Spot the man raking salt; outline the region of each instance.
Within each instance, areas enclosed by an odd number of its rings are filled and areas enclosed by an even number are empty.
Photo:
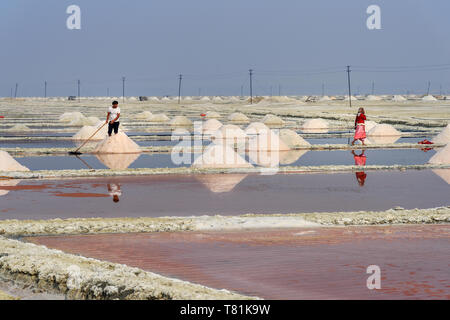
[[[120,113],[120,109],[118,106],[118,101],[113,101],[111,107],[109,107],[106,120],[106,123],[108,123],[108,135],[110,136],[112,135],[112,131],[114,130],[114,134],[117,134],[119,129],[120,121],[119,123]]]

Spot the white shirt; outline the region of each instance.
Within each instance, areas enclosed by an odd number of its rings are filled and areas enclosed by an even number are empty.
[[[115,108],[114,109],[111,105],[108,110],[109,114],[110,112],[109,122],[110,122],[115,119],[120,112],[120,107]],[[119,119],[115,120],[118,121],[119,121]]]

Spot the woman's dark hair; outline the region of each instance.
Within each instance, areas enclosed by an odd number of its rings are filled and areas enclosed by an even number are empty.
[[[119,104],[118,101],[114,101],[113,100],[112,105],[118,105]]]

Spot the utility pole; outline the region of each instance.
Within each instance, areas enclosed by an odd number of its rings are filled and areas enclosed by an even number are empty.
[[[80,80],[77,80],[78,90],[78,100],[80,103],[80,87],[81,83]]]
[[[181,100],[181,89],[182,77],[183,79],[182,74],[180,74],[179,77],[178,95],[178,104],[180,104]]]
[[[372,81],[372,86],[371,95],[374,95],[375,87],[375,83],[376,82]]]
[[[244,94],[243,93],[244,87],[245,86],[241,85],[241,95],[240,93],[241,98],[242,98]]]
[[[109,97],[109,88],[107,88],[107,97]]]
[[[431,81],[428,81],[427,95],[429,95],[431,83]]]
[[[270,86],[270,95],[272,99],[273,96],[273,86]]]
[[[18,87],[18,83],[16,83],[15,87],[15,91],[14,98],[17,98]]]
[[[252,105],[253,101],[253,91],[252,84],[253,70],[251,69],[249,69],[250,83],[250,102]]]
[[[352,107],[351,96],[351,82],[350,75],[351,69],[350,71],[350,66],[347,66],[348,83],[348,87],[349,101],[350,108]]]
[[[123,75],[122,80],[122,95],[123,101],[124,103],[125,95],[125,81],[126,79]]]
[[[199,88],[198,91],[198,96],[201,97],[201,88]]]
[[[44,81],[44,98],[47,98],[47,81]]]
[[[281,96],[281,85],[278,85],[278,96]]]
[[[326,84],[322,83],[322,97],[325,96],[325,85]]]

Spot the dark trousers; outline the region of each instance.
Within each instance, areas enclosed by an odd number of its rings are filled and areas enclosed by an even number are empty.
[[[109,123],[108,124],[108,135],[111,136],[113,129],[114,131],[114,133],[117,134],[119,129],[119,126],[120,122],[114,122],[113,124]]]

